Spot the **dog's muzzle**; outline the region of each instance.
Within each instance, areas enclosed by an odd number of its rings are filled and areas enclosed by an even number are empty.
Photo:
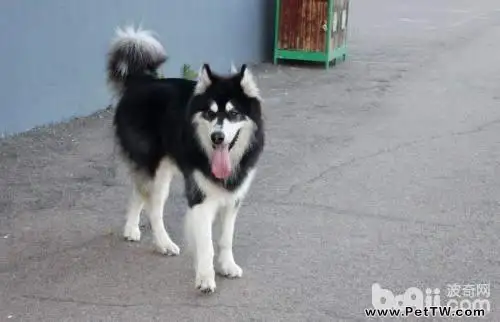
[[[212,133],[210,137],[212,142],[212,146],[215,150],[216,147],[224,142],[225,136],[223,132],[221,131],[216,131]],[[241,130],[238,130],[238,131],[231,142],[230,143],[228,148],[229,148],[230,151],[234,145],[239,137],[240,133]]]

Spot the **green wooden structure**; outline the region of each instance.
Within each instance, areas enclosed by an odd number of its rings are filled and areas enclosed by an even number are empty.
[[[340,59],[345,61],[347,54],[347,32],[349,9],[349,0],[276,0],[276,7],[274,50],[274,65],[281,60],[296,60],[316,62],[323,62],[327,69],[333,61],[334,65]]]

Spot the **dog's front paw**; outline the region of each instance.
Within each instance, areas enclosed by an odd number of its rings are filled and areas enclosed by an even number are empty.
[[[174,256],[179,255],[180,251],[180,249],[168,236],[164,236],[161,238],[157,238],[156,241],[156,246],[159,252],[165,255],[170,256]]]
[[[215,274],[197,274],[196,279],[196,288],[205,294],[210,294],[215,292],[216,286],[214,275]]]
[[[123,235],[126,241],[140,241],[141,236],[141,232],[139,226],[134,226],[126,225],[124,229],[124,231]]]
[[[226,260],[228,261],[220,262],[217,268],[217,272],[221,275],[230,278],[238,278],[242,277],[243,271],[241,267],[234,262],[234,260],[232,261]]]

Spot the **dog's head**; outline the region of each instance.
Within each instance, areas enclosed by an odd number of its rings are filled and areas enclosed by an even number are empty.
[[[237,166],[242,156],[252,144],[254,133],[261,122],[261,100],[258,89],[253,76],[245,64],[238,71],[233,67],[230,75],[219,75],[212,72],[208,64],[204,64],[200,70],[192,103],[192,121],[195,126],[195,132],[199,143],[211,161],[212,172],[214,176],[220,179],[224,179],[230,176],[233,168]]]

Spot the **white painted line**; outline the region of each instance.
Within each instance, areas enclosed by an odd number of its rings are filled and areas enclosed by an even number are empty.
[[[452,10],[447,10],[444,12],[457,13],[469,13],[470,11],[471,10],[459,9],[450,9]]]
[[[393,61],[385,61],[387,62],[381,61],[374,61],[356,60],[352,60],[352,59],[348,61],[352,63],[369,64],[390,65],[409,65],[410,63],[411,62]]]
[[[481,13],[465,19],[459,21],[451,24],[448,28],[454,28],[459,27],[463,25],[467,24],[475,20],[482,19],[488,19],[487,14],[488,13]]]
[[[416,23],[429,23],[428,21],[424,20],[413,19],[407,18],[400,18],[397,20],[401,22]]]

